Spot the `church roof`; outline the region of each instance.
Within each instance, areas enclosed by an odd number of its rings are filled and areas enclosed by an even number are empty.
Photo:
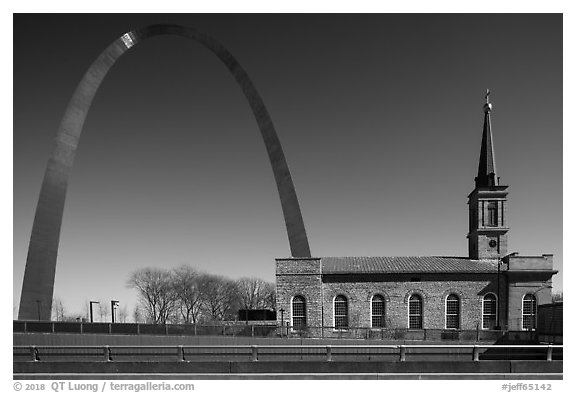
[[[477,260],[461,257],[425,256],[401,256],[397,257],[322,257],[322,274],[345,274],[368,273],[492,273],[497,272],[497,261]]]

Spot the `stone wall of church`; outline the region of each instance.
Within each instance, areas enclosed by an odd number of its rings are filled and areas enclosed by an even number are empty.
[[[405,275],[385,275],[381,277],[369,276],[372,281],[362,280],[362,276],[325,276],[323,281],[324,326],[334,326],[333,311],[334,298],[340,294],[347,297],[349,304],[349,326],[371,327],[371,301],[373,296],[378,294],[383,296],[385,300],[385,319],[387,328],[408,328],[408,299],[414,293],[419,294],[423,300],[423,329],[445,329],[445,317],[446,297],[451,294],[456,294],[460,300],[460,328],[464,330],[475,330],[482,327],[482,299],[488,293],[498,294],[497,283],[497,274],[446,274],[442,275],[434,274],[421,275],[417,277]],[[503,299],[506,293],[502,282],[501,295]]]
[[[527,327],[523,323],[523,302],[524,298],[527,294],[531,294],[535,296],[537,305],[546,304],[551,303],[552,282],[553,268],[553,256],[550,254],[545,254],[541,256],[519,256],[517,255],[509,257],[506,271],[507,281],[509,289],[508,298],[509,309],[508,314],[508,328],[511,330],[522,330]]]
[[[510,304],[509,311],[509,323],[508,328],[511,330],[524,330],[523,321],[523,303],[524,297],[528,294],[533,294],[536,298],[537,305],[552,303],[551,298],[551,281],[547,283],[534,278],[534,281],[514,282],[510,282],[509,299]],[[535,315],[534,321],[538,318]],[[550,287],[546,287],[547,284]]]
[[[278,310],[283,309],[284,324],[288,323],[292,324],[292,308],[291,306],[293,297],[298,295],[303,296],[306,301],[306,309],[307,323],[310,324],[313,320],[319,325],[322,318],[321,291],[320,258],[287,258],[287,259],[276,259],[276,303],[277,317],[280,324],[282,313]]]
[[[489,293],[500,296],[499,321],[503,329],[522,330],[522,298],[527,293],[534,293],[538,300],[538,304],[550,303],[550,294],[549,281],[551,274],[523,273],[515,279],[502,273],[499,280],[496,273],[470,274],[454,273],[436,274],[343,274],[321,275],[321,260],[317,258],[291,258],[276,260],[276,291],[277,311],[284,309],[284,323],[292,324],[292,299],[298,295],[303,296],[306,301],[306,323],[309,328],[308,335],[329,337],[341,334],[330,327],[335,326],[334,317],[334,298],[339,295],[344,295],[348,301],[349,328],[372,328],[371,301],[374,295],[381,295],[385,300],[385,328],[390,329],[408,329],[408,302],[411,295],[415,293],[423,298],[423,328],[429,330],[444,330],[446,326],[446,299],[449,294],[456,294],[460,300],[460,330],[473,330],[482,329],[483,301],[484,296]],[[279,323],[282,313],[277,312]],[[497,288],[500,280],[500,292]],[[539,257],[543,260],[550,257]],[[511,263],[513,269],[517,266]],[[321,331],[320,326],[326,327]]]
[[[341,294],[347,297],[349,304],[349,327],[371,327],[371,300],[374,295],[379,294],[385,298],[385,320],[387,328],[408,328],[408,299],[412,293],[421,294],[423,301],[423,325],[425,329],[445,329],[445,299],[451,292],[457,295],[461,300],[460,325],[463,330],[475,330],[482,322],[482,297],[489,292],[497,294],[497,274],[460,274],[380,275],[320,275],[321,263],[319,258],[290,258],[276,260],[276,293],[277,311],[284,308],[284,322],[292,323],[292,314],[291,305],[293,297],[299,295],[306,299],[306,324],[311,327],[334,326],[333,304],[335,296]],[[502,281],[501,294],[503,300],[507,295]],[[282,313],[277,312],[279,323]]]

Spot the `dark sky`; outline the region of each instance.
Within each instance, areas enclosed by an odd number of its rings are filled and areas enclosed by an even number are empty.
[[[233,53],[250,76],[270,112],[290,166],[300,202],[313,256],[467,255],[467,194],[473,190],[480,149],[485,89],[490,87],[496,160],[501,183],[509,185],[509,250],[525,255],[555,254],[554,266],[562,272],[562,15],[456,15],[347,14],[333,15],[185,15],[44,15],[14,16],[14,305],[18,304],[32,222],[43,173],[61,117],[76,86],[89,65],[109,43],[131,29],[156,23],[179,23],[210,33]],[[124,286],[131,272],[141,267],[191,265],[201,270],[234,278],[253,276],[274,282],[274,258],[290,256],[287,237],[273,175],[255,120],[238,86],[221,62],[200,45],[180,37],[160,37],[143,42],[124,55],[109,73],[95,99],[85,125],[68,190],[54,292],[71,312],[81,312],[86,301],[118,299],[131,310],[136,294]],[[562,289],[562,273],[553,281],[557,291]]]

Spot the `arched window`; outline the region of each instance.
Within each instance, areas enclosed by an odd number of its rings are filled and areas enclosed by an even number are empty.
[[[490,201],[488,204],[488,226],[498,226],[498,202],[496,201]]]
[[[536,325],[536,309],[537,305],[536,298],[533,294],[527,294],[523,297],[522,308],[522,330],[531,330],[535,329]]]
[[[495,294],[490,293],[485,295],[483,299],[482,312],[482,329],[493,329],[496,327],[497,319],[497,298]]]
[[[381,328],[385,327],[385,302],[384,298],[380,295],[376,295],[372,298],[371,307],[371,316],[372,314],[371,320],[373,328]]]
[[[298,330],[305,328],[306,324],[306,303],[304,297],[300,296],[295,296],[292,301],[292,323],[293,329]]]
[[[348,328],[348,302],[346,297],[342,295],[338,295],[334,300],[334,325],[335,329],[344,329]]]
[[[460,300],[458,296],[454,294],[449,294],[446,299],[446,324],[445,322],[446,329],[460,329]]]
[[[417,294],[412,294],[409,299],[409,329],[423,329],[423,321],[422,317],[423,313],[422,300],[421,296]]]

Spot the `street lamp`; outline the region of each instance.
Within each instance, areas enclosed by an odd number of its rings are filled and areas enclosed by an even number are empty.
[[[119,301],[115,300],[111,300],[111,313],[112,323],[115,323],[115,311],[119,304]]]
[[[550,284],[545,284],[547,285],[543,285],[531,294],[534,296],[534,309],[530,311],[532,311],[532,323],[530,327],[530,331],[531,331],[535,330],[536,326],[537,318],[537,308],[538,304],[536,294],[540,291],[544,289],[552,289],[552,285]]]
[[[504,261],[511,256],[514,256],[518,254],[518,252],[513,252],[498,259],[497,268],[498,268],[497,275],[497,309],[496,311],[497,323],[494,330],[501,330],[500,322],[501,320],[500,316],[501,310],[501,287],[500,280],[501,264],[508,264],[508,261]]]
[[[90,321],[91,323],[95,322],[93,320],[93,304],[99,304],[99,302],[97,301],[92,301],[88,302],[90,303],[89,310],[90,308]]]
[[[283,308],[279,308],[281,309],[279,310],[281,314],[281,331],[280,329],[281,336],[282,338],[283,332],[283,325],[284,317],[283,317],[285,310]]]

